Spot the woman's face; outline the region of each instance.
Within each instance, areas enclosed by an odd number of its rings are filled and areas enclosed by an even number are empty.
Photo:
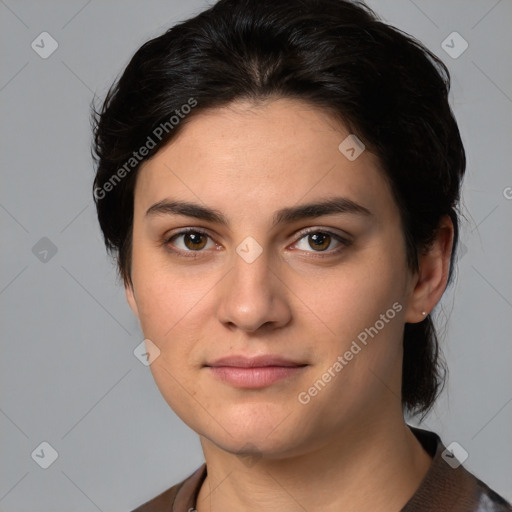
[[[229,452],[251,451],[246,446],[272,458],[297,454],[344,435],[352,429],[374,427],[378,421],[400,411],[403,322],[409,321],[415,278],[408,270],[399,212],[374,155],[359,148],[348,138],[349,133],[326,114],[297,100],[281,99],[258,106],[242,102],[193,116],[178,137],[141,166],[135,190],[132,266],[133,289],[127,288],[128,301],[139,318],[144,336],[161,351],[149,367],[162,394],[174,411],[197,433]],[[330,202],[332,207],[303,209],[305,205]],[[243,358],[222,363],[217,360],[233,356]],[[280,360],[254,360],[262,355]],[[245,364],[267,368],[235,368]],[[196,207],[180,207],[183,202]]]

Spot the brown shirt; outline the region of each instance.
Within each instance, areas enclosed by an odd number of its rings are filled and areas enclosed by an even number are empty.
[[[437,434],[410,426],[412,431],[424,448],[433,458],[431,466],[416,492],[400,512],[512,512],[512,506],[480,480],[466,470],[462,465],[450,464],[442,457],[445,448]],[[199,490],[206,476],[206,463],[187,478],[131,512],[191,512],[195,507]],[[450,452],[446,452],[444,456],[450,456]]]

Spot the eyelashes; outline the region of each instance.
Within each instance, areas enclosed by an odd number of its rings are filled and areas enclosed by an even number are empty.
[[[302,243],[302,246],[298,250],[304,253],[311,253],[313,257],[328,257],[338,254],[353,243],[351,240],[326,229],[311,228],[298,233],[298,240],[292,244],[292,248]],[[169,251],[176,255],[191,258],[196,258],[200,257],[211,248],[218,251],[218,247],[209,234],[200,228],[186,228],[164,239],[162,244]],[[181,239],[181,248],[175,246],[175,241]],[[333,242],[338,243],[337,247],[333,249],[327,249],[333,245]],[[319,249],[315,251],[315,247]]]

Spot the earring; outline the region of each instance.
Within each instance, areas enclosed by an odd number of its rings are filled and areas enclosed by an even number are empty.
[[[426,311],[422,311],[421,313],[424,317],[425,316],[427,315]]]

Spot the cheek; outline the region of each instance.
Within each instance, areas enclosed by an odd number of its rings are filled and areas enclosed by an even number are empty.
[[[380,250],[371,255],[369,250],[366,255],[335,267],[326,272],[325,269],[309,275],[302,275],[294,278],[293,289],[296,294],[316,315],[320,324],[323,324],[325,331],[338,336],[344,340],[351,339],[364,329],[371,326],[397,302],[401,303],[404,299],[405,279],[405,270],[400,264],[400,257],[392,255],[383,257]],[[392,310],[393,317],[396,311]]]
[[[193,342],[193,336],[194,328],[190,319],[194,317],[194,309],[200,308],[200,298],[197,291],[188,293],[180,291],[179,283],[175,281],[171,284],[157,279],[153,277],[145,281],[139,289],[138,301],[139,307],[139,319],[144,336],[152,341],[159,347],[161,359],[167,366],[172,365],[173,371],[180,366],[175,362],[183,359],[184,355],[188,353]]]
[[[134,268],[133,277],[138,307],[140,324],[145,337],[151,340],[160,349],[160,355],[152,366],[153,374],[160,388],[160,382],[166,382],[174,389],[173,379],[164,371],[156,372],[160,364],[184,385],[196,370],[196,366],[202,363],[200,359],[202,353],[197,351],[197,341],[202,338],[201,334],[210,323],[213,317],[212,298],[215,292],[215,283],[219,280],[216,274],[202,271],[200,275],[192,275],[188,272],[172,270],[161,258],[156,258],[149,254],[144,257],[134,258]],[[186,385],[190,391],[194,386]]]
[[[140,323],[145,336],[163,342],[172,332],[173,328],[190,308],[189,304],[194,287],[190,283],[187,288],[187,283],[183,276],[176,275],[168,270],[162,249],[148,247],[141,242],[134,249],[132,256],[132,278],[134,285]]]
[[[325,371],[334,364],[339,356],[344,357],[343,368],[331,389],[333,393],[343,397],[344,404],[371,399],[382,391],[382,381],[387,385],[383,387],[395,388],[394,382],[401,371],[401,353],[405,306],[404,307],[406,275],[405,257],[399,250],[385,251],[385,243],[368,248],[364,255],[334,269],[317,280],[311,279],[297,281],[297,296],[310,298],[305,301],[318,316],[310,319],[316,323],[324,343],[320,344],[322,352],[320,367]],[[307,330],[307,319],[303,326]],[[311,290],[316,290],[312,295]]]
[[[144,275],[140,274],[134,284],[138,286],[137,297],[139,312],[139,318],[144,337],[150,339],[160,350],[159,355],[150,366],[151,373],[160,392],[168,404],[187,424],[201,416],[201,411],[196,409],[192,397],[198,393],[196,363],[191,357],[197,338],[197,322],[194,322],[194,311],[201,306],[200,296],[202,291],[195,287],[183,288],[184,277],[173,276],[146,266],[147,271]]]

